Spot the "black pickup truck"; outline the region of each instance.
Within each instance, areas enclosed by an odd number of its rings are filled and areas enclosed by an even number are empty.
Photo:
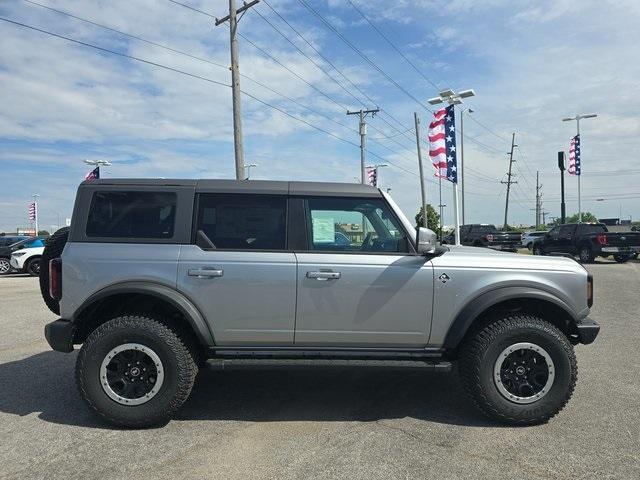
[[[538,255],[561,254],[578,255],[582,263],[592,263],[596,256],[612,256],[618,263],[623,263],[636,255],[640,250],[640,232],[629,232],[615,233],[609,232],[605,224],[592,224],[583,223],[579,224],[566,224],[555,227],[533,244],[533,253]]]
[[[460,226],[460,240],[462,245],[486,247],[499,250],[515,252],[520,247],[522,236],[521,232],[507,232],[499,231],[494,225],[486,224],[470,224]]]

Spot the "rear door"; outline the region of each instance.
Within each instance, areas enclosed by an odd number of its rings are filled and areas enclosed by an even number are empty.
[[[433,291],[433,268],[427,258],[411,253],[407,233],[382,198],[357,198],[317,197],[305,199],[308,250],[296,252],[298,263],[298,293],[295,344],[308,346],[393,347],[410,347],[423,346],[427,343],[431,320]]]
[[[212,330],[216,344],[222,346],[245,345],[288,345],[293,344],[295,317],[296,283],[296,263],[294,254],[287,250],[286,231],[287,195],[221,194],[198,194],[194,233],[194,244],[182,246],[178,270],[178,289],[188,296],[204,314]]]
[[[572,225],[561,225],[559,231],[558,236],[556,242],[556,247],[555,251],[562,253],[567,253],[572,254],[577,253],[575,246],[574,233],[579,235],[579,227]]]

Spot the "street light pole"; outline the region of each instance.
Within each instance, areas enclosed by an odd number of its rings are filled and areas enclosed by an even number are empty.
[[[576,114],[574,117],[564,118],[563,121],[576,121],[577,131],[577,136],[580,137],[580,119],[593,118],[597,117],[597,114]],[[579,223],[582,223],[581,196],[580,185],[581,176],[581,172],[582,168],[581,167],[578,176],[578,196],[579,218]],[[580,141],[580,148],[582,151],[582,146]]]
[[[427,208],[426,197],[425,182],[423,168],[422,155],[421,150],[420,129],[419,131],[420,122],[419,118],[416,112],[414,112],[414,116],[416,139],[420,178],[421,196],[423,216],[423,226],[427,229]]]
[[[473,109],[469,108],[464,108],[461,113],[461,134],[460,138],[461,146],[461,159],[459,168],[460,172],[461,182],[461,205],[462,221],[462,225],[465,225],[465,199],[464,176],[464,114],[466,110],[469,114],[473,113]]]

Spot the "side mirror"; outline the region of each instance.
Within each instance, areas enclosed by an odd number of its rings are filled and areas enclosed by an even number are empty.
[[[437,240],[437,236],[436,233],[429,229],[420,226],[417,230],[417,250],[420,255],[434,252]]]

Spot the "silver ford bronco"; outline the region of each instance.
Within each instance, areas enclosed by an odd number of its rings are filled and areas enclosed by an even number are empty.
[[[600,327],[588,318],[593,296],[592,277],[574,259],[518,255],[471,247],[438,246],[433,231],[414,227],[386,193],[372,187],[355,184],[268,181],[108,179],[82,183],[78,190],[71,227],[57,232],[46,243],[39,280],[45,303],[62,318],[47,325],[44,333],[53,350],[71,352],[80,344],[75,376],[80,393],[91,409],[113,424],[141,427],[165,422],[188,399],[199,367],[212,358],[373,360],[392,363],[401,360],[421,363],[427,370],[450,371],[455,364],[467,393],[480,410],[499,422],[522,425],[543,423],[559,412],[571,397],[578,374],[573,345],[593,343]]]

